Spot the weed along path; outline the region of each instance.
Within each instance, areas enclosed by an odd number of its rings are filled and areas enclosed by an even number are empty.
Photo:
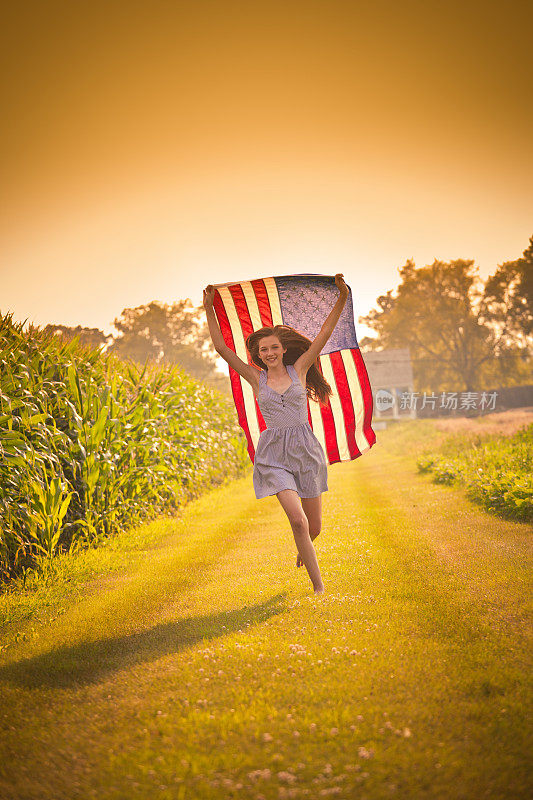
[[[376,446],[363,459],[329,468],[329,492],[324,495],[324,526],[316,544],[327,595],[314,597],[305,569],[295,567],[296,550],[286,519],[276,499],[255,500],[249,476],[214,490],[188,506],[179,519],[162,521],[160,542],[124,564],[111,580],[95,580],[87,590],[61,599],[62,614],[33,619],[34,634],[0,652],[1,729],[0,796],[17,800],[172,798],[350,798],[507,799],[531,796],[530,658],[531,564],[530,527],[493,518],[464,499],[461,490],[433,485],[427,476],[417,476],[413,460]]]

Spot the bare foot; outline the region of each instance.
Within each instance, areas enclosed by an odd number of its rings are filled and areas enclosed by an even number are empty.
[[[325,592],[325,588],[323,584],[322,585],[315,587],[314,588],[314,593],[317,594],[322,594]]]

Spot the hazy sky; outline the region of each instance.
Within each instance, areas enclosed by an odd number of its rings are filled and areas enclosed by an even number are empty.
[[[419,267],[435,259],[473,258],[484,278],[500,263],[520,256],[533,232],[533,209],[531,5],[514,2],[344,2],[333,0],[142,2],[41,2],[10,3],[3,12],[1,60],[3,77],[0,311],[12,311],[16,320],[97,327],[109,334],[122,309],[154,301],[170,302],[185,297],[200,305],[205,284],[301,272],[343,273],[353,293],[358,337],[369,332],[356,319],[374,306],[377,296],[398,285],[398,269],[411,257]]]

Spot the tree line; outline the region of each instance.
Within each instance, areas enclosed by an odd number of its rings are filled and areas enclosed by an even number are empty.
[[[97,328],[71,327],[60,325],[46,325],[45,331],[69,341],[77,336],[80,343],[90,348],[98,348],[103,352],[112,353],[123,360],[131,360],[139,364],[150,363],[176,365],[192,376],[221,391],[230,393],[230,384],[228,376],[216,369],[218,355],[212,345],[203,306],[195,307],[189,298],[168,304],[155,301],[132,308],[125,308],[119,317],[114,319],[113,324],[118,333],[114,336],[107,335]]]
[[[410,259],[399,270],[400,282],[397,288],[377,298],[377,307],[358,319],[375,332],[376,336],[363,338],[360,342],[361,351],[409,348],[413,365],[415,389],[419,391],[458,390],[473,391],[491,387],[519,385],[531,382],[533,326],[533,235],[521,258],[500,264],[484,283],[480,278],[473,260],[434,261],[431,265],[419,267]],[[80,343],[140,363],[148,362],[177,364],[189,374],[222,391],[230,393],[229,378],[216,367],[218,356],[212,345],[202,306],[195,307],[188,298],[167,305],[156,301],[133,308],[125,308],[113,323],[117,333],[114,337],[94,328],[47,325],[45,330],[66,339],[78,338]]]

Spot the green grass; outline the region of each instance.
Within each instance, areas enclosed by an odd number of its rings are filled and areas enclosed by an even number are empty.
[[[249,475],[191,502],[177,519],[157,520],[124,534],[113,549],[94,550],[93,563],[65,562],[55,581],[12,592],[0,664],[1,708],[0,795],[18,800],[75,798],[257,798],[426,798],[430,800],[531,797],[531,751],[531,554],[529,526],[485,514],[457,488],[433,484],[429,476],[417,474],[416,453],[436,435],[430,426],[419,436],[413,426],[379,433],[377,446],[357,461],[329,467],[329,492],[324,495],[324,529],[315,542],[327,593],[315,598],[304,570],[295,568],[295,547],[286,518],[276,499],[255,500]],[[26,639],[16,641],[16,632],[27,631]]]
[[[533,523],[533,423],[524,427],[511,436],[482,433],[457,434],[447,437],[438,450],[431,448],[429,452],[419,457],[417,463],[420,471],[431,473],[435,483],[462,485],[465,489],[467,496],[481,505],[487,510],[509,518]]]

